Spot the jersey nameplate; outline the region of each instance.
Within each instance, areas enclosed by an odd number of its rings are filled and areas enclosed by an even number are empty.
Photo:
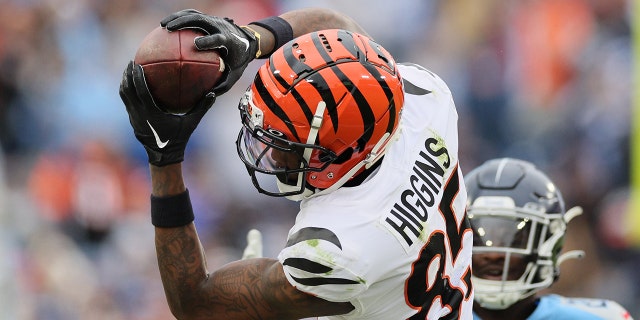
[[[451,160],[447,150],[441,140],[431,137],[425,141],[423,150],[419,151],[419,157],[415,162],[412,170],[413,174],[409,178],[410,187],[402,192],[399,200],[395,203],[390,211],[383,219],[383,225],[389,228],[407,251],[419,237],[425,242],[427,236],[424,232],[430,209],[438,205],[436,201],[441,191],[445,173],[451,164]]]

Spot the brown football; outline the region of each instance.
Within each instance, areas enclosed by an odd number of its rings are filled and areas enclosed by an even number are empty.
[[[185,114],[200,101],[216,84],[222,76],[224,69],[224,64],[217,52],[212,50],[201,51],[196,49],[194,42],[195,37],[205,35],[193,29],[186,29],[170,32],[165,28],[157,27],[146,36],[141,43],[135,55],[134,62],[141,65],[144,71],[145,79],[156,105],[164,111],[175,114]]]

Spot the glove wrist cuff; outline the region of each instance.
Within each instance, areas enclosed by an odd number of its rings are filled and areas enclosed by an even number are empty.
[[[282,46],[286,43],[293,39],[293,30],[290,24],[284,19],[280,17],[276,16],[273,16],[249,23],[255,25],[265,28],[270,31],[273,35],[275,40],[275,44],[272,52],[266,52],[262,55],[265,57],[270,55],[274,51]]]
[[[248,26],[239,26],[246,31],[251,33],[257,41],[257,50],[255,54],[255,59],[260,58],[261,54],[262,56],[261,47],[261,35],[256,31],[250,27]]]
[[[165,152],[160,152],[149,147],[145,145],[144,146],[148,156],[148,162],[153,165],[161,167],[164,166],[181,162],[184,160],[184,152],[175,152],[171,153]]]

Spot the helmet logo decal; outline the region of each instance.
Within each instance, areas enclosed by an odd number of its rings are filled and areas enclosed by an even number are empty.
[[[276,137],[284,138],[286,136],[283,133],[277,130],[270,128],[266,130],[271,134]]]

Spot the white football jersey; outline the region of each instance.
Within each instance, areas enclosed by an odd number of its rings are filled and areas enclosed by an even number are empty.
[[[330,317],[325,319],[472,319],[473,292],[471,286],[471,262],[472,232],[465,214],[466,193],[458,160],[458,117],[450,90],[438,76],[418,65],[400,64],[398,68],[404,82],[405,102],[400,121],[400,133],[397,140],[390,145],[377,172],[361,185],[341,188],[333,192],[302,201],[295,224],[289,232],[287,244],[278,256],[289,282],[300,290],[329,301],[350,303],[356,308],[348,314]]]

